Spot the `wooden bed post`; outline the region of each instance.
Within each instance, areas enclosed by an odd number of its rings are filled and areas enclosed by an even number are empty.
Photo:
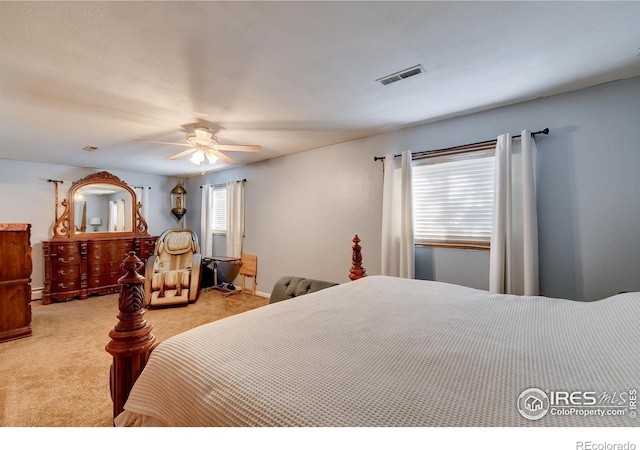
[[[151,331],[153,326],[142,318],[146,311],[144,307],[144,290],[143,285],[146,279],[137,272],[145,265],[132,250],[120,265],[127,273],[117,281],[122,285],[118,303],[119,311],[118,317],[119,321],[109,334],[111,340],[104,349],[114,357],[110,375],[110,385],[113,404],[113,419],[123,411],[124,405],[134,384],[144,367],[155,344],[156,338]]]
[[[359,244],[360,240],[356,233],[353,240],[354,244],[352,248],[353,250],[352,262],[352,266],[350,270],[349,278],[353,281],[366,276],[366,269],[362,268],[362,263],[361,248]]]

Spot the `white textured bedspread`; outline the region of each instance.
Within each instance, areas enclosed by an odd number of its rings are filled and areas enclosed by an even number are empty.
[[[115,419],[118,426],[151,425],[184,426],[638,426],[633,396],[640,386],[640,293],[622,294],[596,302],[491,294],[483,291],[443,283],[372,276],[212,322],[167,340],[158,345],[131,393],[123,413]],[[538,420],[525,419],[517,407],[525,402],[532,412],[548,411]],[[522,392],[537,387],[550,401],[542,405],[539,394],[517,401]]]

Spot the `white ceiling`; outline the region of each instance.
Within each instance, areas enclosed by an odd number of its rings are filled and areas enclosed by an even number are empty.
[[[185,133],[195,123],[210,123],[222,144],[261,144],[262,153],[226,153],[241,164],[330,145],[414,124],[472,112],[640,75],[640,2],[399,2],[395,1],[205,2],[136,1],[132,2],[1,2],[0,7],[0,158],[176,176],[200,175],[201,169],[185,159],[168,162],[165,158],[185,148],[137,141],[144,140],[184,143]],[[427,73],[385,86],[376,79],[420,63]],[[82,150],[86,146],[99,147],[94,153]],[[207,170],[229,167],[219,163]]]

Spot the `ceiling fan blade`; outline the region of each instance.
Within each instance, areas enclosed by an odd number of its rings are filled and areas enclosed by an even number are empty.
[[[165,159],[169,160],[173,160],[181,158],[189,155],[197,151],[197,149],[195,148],[190,148],[188,149],[183,151],[179,153],[173,155],[166,158]]]
[[[153,141],[139,140],[135,140],[133,141],[141,142],[159,144],[174,145],[181,146],[185,146],[189,147],[192,145],[185,143],[179,143],[163,142]]]
[[[234,164],[237,162],[225,154],[217,150],[213,152],[217,158],[221,160],[227,164]]]
[[[218,150],[234,151],[247,152],[260,152],[262,149],[262,147],[258,145],[240,145],[222,144],[218,144],[217,147]]]

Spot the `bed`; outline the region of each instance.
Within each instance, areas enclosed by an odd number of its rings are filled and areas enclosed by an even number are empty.
[[[482,427],[574,426],[619,427],[638,426],[635,395],[640,383],[640,293],[625,293],[594,302],[497,294],[451,284],[380,276],[366,276],[349,282],[207,324],[168,339],[155,346],[128,396],[124,409],[114,420],[115,426],[232,427]]]

